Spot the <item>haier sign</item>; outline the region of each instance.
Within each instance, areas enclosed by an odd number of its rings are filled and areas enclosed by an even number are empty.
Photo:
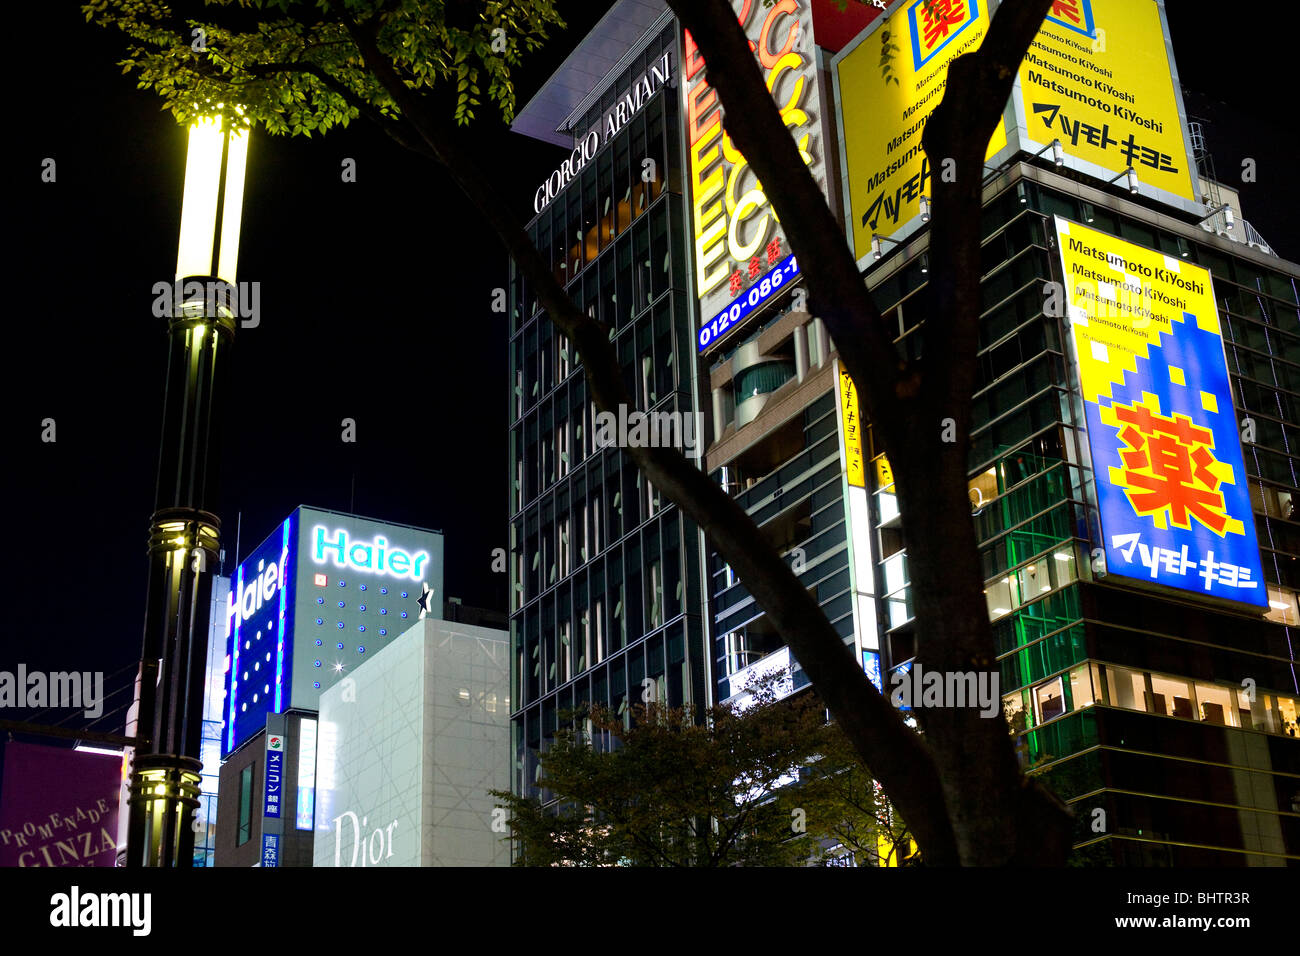
[[[337,567],[369,574],[406,578],[417,582],[421,582],[429,557],[428,551],[420,551],[412,555],[398,547],[390,547],[384,537],[378,536],[370,542],[352,539],[346,530],[337,528],[329,531],[321,524],[313,528],[312,560],[319,565],[331,561]]]
[[[443,576],[442,533],[301,506],[240,564],[232,578],[225,632],[227,659],[223,757],[266,727],[266,715],[294,708],[316,710],[320,694],[425,616],[441,617]],[[436,598],[423,610],[417,602],[426,587]]]

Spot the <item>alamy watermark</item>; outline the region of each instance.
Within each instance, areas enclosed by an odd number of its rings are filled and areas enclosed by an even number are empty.
[[[72,885],[68,893],[54,893],[50,899],[51,910],[49,918],[50,926],[58,928],[105,927],[131,928],[133,936],[148,936],[151,932],[151,892],[81,892],[78,885]]]
[[[18,664],[16,672],[0,671],[0,708],[55,708],[84,709],[84,717],[97,718],[102,715],[104,698],[103,690],[104,672],[56,672],[28,671],[25,664]]]
[[[612,447],[624,448],[637,447],[677,448],[689,459],[699,459],[703,453],[703,417],[701,413],[674,411],[650,412],[631,410],[625,405],[619,405],[617,413],[603,411],[596,413],[593,439],[596,449]]]
[[[981,717],[996,717],[1001,711],[998,673],[991,671],[923,671],[919,660],[909,668],[896,670],[890,677],[892,688],[889,698],[895,707],[918,708],[954,707],[959,708],[979,706]]]
[[[153,285],[154,300],[152,310],[154,317],[171,318],[186,314],[200,314],[210,319],[216,319],[222,314],[240,319],[241,328],[256,328],[260,323],[260,281],[241,281],[236,284],[218,280],[189,279],[183,282],[179,280],[173,282],[159,281]]]

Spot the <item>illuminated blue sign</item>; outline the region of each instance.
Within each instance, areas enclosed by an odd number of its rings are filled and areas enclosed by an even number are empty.
[[[1058,217],[1055,222],[1063,270],[1068,279],[1070,344],[1085,414],[1107,574],[1177,589],[1184,593],[1267,607],[1267,599],[1241,441],[1211,276],[1204,268]]]
[[[266,728],[266,715],[317,708],[320,692],[347,676],[350,671],[422,617],[442,615],[443,543],[440,533],[301,505],[235,570],[227,619],[226,725],[221,739],[224,758]],[[418,599],[427,592],[434,596],[421,605]]]
[[[285,737],[281,734],[267,734],[266,765],[264,787],[264,817],[280,818],[284,789],[282,781],[283,775],[285,747]]]
[[[279,851],[279,842],[280,836],[277,834],[264,834],[263,841],[262,867],[278,867]]]
[[[786,257],[754,283],[747,292],[741,294],[707,324],[701,327],[697,336],[698,351],[702,353],[735,328],[757,309],[790,284],[799,271],[796,258],[793,254]]]
[[[293,596],[296,567],[296,511],[237,568],[232,584],[226,631],[229,665],[226,677],[226,722],[223,751],[228,754],[264,727],[267,713],[280,713],[286,704],[284,682],[292,657]]]

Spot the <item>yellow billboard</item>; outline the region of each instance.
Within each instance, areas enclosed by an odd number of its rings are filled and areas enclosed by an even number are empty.
[[[932,195],[931,177],[939,174],[920,147],[925,121],[943,98],[949,63],[959,55],[977,50],[991,22],[987,0],[951,0],[929,4],[924,0],[909,0],[894,5],[834,61],[833,76],[840,113],[848,231],[857,258],[869,254],[873,234],[888,237],[920,215],[920,197]],[[1006,130],[1000,121],[989,144],[988,158],[1006,146]]]
[[[1180,98],[1174,79],[1162,8],[1155,0],[1057,0],[1021,65],[1016,95],[1017,120],[1028,136],[1020,147],[1032,152],[1059,139],[1067,155],[1095,167],[1081,171],[1112,177],[1133,166],[1141,184],[1155,191],[1195,202],[1195,185],[1186,143]]]
[[[1160,0],[1056,0],[1020,68],[1007,110],[991,138],[985,160],[992,164],[1017,152],[1038,153],[1059,140],[1064,165],[1104,182],[1122,174],[1131,165],[1136,171],[1141,193],[1187,211],[1198,211],[1183,112]],[[847,232],[859,262],[870,253],[872,235],[890,239],[921,225],[921,196],[933,196],[932,179],[943,174],[921,151],[925,122],[943,97],[950,61],[979,48],[999,5],[991,0],[894,0],[885,13],[833,59],[832,74],[842,135],[840,156]]]
[[[1211,275],[1207,269],[1058,217],[1055,222],[1064,280],[1063,296],[1068,316],[1068,346],[1082,397],[1105,563],[1110,575],[1224,600],[1266,607],[1266,595],[1245,464]]]
[[[861,429],[861,412],[855,385],[848,371],[837,363],[839,382],[840,409],[845,458],[845,466],[848,485],[865,489],[865,468]]]

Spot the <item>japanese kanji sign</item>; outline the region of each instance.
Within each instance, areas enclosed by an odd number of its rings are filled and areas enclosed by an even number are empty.
[[[691,200],[695,287],[700,321],[708,324],[735,300],[761,283],[766,272],[790,252],[779,222],[748,160],[735,149],[726,130],[724,111],[698,47],[686,32],[680,82],[687,139],[687,169]],[[783,0],[765,5],[754,0],[732,0],[732,5],[754,51],[757,65],[788,129],[820,189],[828,190],[822,139],[823,90],[819,80],[811,0]]]
[[[847,480],[850,485],[860,488],[865,488],[865,470],[860,407],[855,385],[847,370],[837,363],[839,379],[840,409],[844,440],[845,464]]]
[[[1134,167],[1140,193],[1186,212],[1205,213],[1196,199],[1194,166],[1189,153],[1185,117],[1160,0],[1056,0],[1023,61],[1004,113],[989,142],[985,160],[991,170],[1018,153],[1043,154],[1059,140],[1062,165],[1105,183]],[[925,155],[921,143],[928,118],[946,94],[949,66],[957,57],[978,50],[999,5],[993,0],[894,0],[881,16],[833,58],[831,70],[842,135],[839,144],[846,231],[860,266],[870,266],[872,235],[902,243],[925,222],[921,197],[934,197],[934,181],[943,175],[942,161]]]
[[[280,818],[284,789],[282,783],[284,764],[284,736],[277,734],[268,734],[267,739],[264,805],[264,817]]]
[[[1185,120],[1167,43],[1163,9],[1156,0],[1056,0],[1042,29],[1021,64],[1016,102],[1018,121],[1026,133],[1022,148],[1033,152],[1059,139],[1071,164],[1084,163],[1083,171],[1114,176],[1133,166],[1141,182],[1159,198],[1175,196],[1192,203],[1195,199],[1193,172],[1184,133]]]
[[[1267,601],[1241,445],[1210,273],[1206,269],[1057,217],[1056,228],[1064,273],[1070,342],[1082,397],[1108,573],[1262,607]]]

